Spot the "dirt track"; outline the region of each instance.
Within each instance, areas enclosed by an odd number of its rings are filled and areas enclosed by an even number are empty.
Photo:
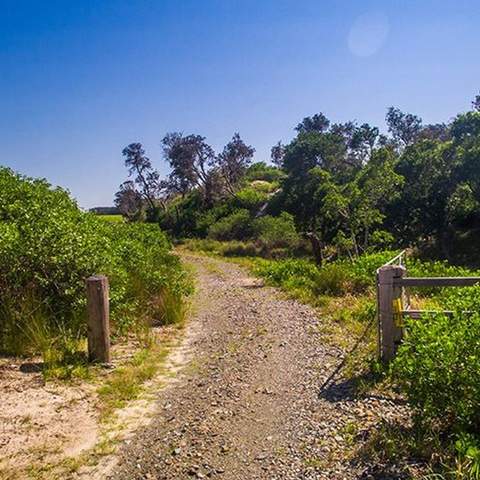
[[[158,393],[158,410],[150,424],[141,430],[121,449],[119,465],[108,479],[166,479],[213,478],[246,480],[251,479],[311,479],[400,478],[404,476],[381,465],[365,465],[351,457],[352,443],[363,442],[380,418],[388,419],[401,413],[403,407],[386,398],[374,397],[354,398],[348,384],[340,381],[323,393],[319,388],[341,359],[343,352],[323,340],[318,324],[320,320],[314,310],[293,300],[285,300],[273,289],[261,286],[239,266],[209,258],[186,256],[185,260],[194,265],[197,271],[198,286],[192,323],[195,334],[191,339],[192,361],[175,384]]]

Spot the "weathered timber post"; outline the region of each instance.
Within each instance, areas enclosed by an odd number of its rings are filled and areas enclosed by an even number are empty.
[[[86,279],[87,301],[88,323],[88,344],[89,360],[104,363],[110,363],[110,338],[109,315],[109,310],[108,277],[99,275],[90,277]]]
[[[394,307],[394,301],[402,301],[402,288],[395,284],[395,280],[401,278],[406,274],[406,270],[403,266],[395,265],[388,265],[380,268],[378,272],[378,297],[379,319],[381,340],[380,344],[381,348],[380,353],[381,358],[384,362],[388,362],[394,357],[396,349],[396,345],[401,341],[403,333],[402,328],[399,324],[399,322],[395,322],[395,314],[400,316],[400,312],[395,312]]]

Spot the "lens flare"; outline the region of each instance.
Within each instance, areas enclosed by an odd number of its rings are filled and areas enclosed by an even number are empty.
[[[389,32],[389,23],[388,18],[385,14],[378,12],[368,12],[358,17],[353,24],[348,35],[348,46],[352,54],[361,57],[367,57],[375,54],[384,44]]]

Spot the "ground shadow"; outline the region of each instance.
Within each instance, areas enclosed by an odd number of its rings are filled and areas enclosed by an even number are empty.
[[[318,393],[318,397],[333,403],[336,402],[348,400],[352,400],[357,397],[357,384],[352,378],[347,380],[335,381],[332,380],[325,385],[321,387]]]
[[[399,470],[399,468],[395,466],[391,465],[371,465],[366,468],[358,478],[360,480],[406,480],[412,478],[411,474],[405,471]]]
[[[350,401],[361,398],[369,398],[381,400],[387,400],[399,405],[405,405],[406,401],[401,398],[373,393],[360,389],[360,385],[368,384],[373,386],[375,382],[375,377],[372,373],[367,372],[348,379],[342,379],[335,381],[334,378],[328,380],[321,386],[318,393],[318,397],[333,403],[344,401]]]
[[[42,362],[25,362],[20,365],[19,370],[23,373],[27,374],[40,373],[44,368],[44,363]]]
[[[365,432],[350,464],[360,468],[362,472],[357,478],[364,480],[399,480],[423,477],[426,469],[425,459],[421,457],[420,450],[412,449],[411,441],[418,433],[412,425],[407,425],[403,422],[398,420],[382,420],[374,427]]]

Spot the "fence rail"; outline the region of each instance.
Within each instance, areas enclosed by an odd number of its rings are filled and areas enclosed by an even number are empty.
[[[403,338],[403,317],[420,318],[425,314],[442,313],[448,315],[453,315],[452,311],[442,311],[438,312],[422,310],[415,310],[411,308],[410,297],[407,288],[412,287],[460,287],[476,285],[480,283],[480,277],[408,277],[405,264],[406,252],[402,252],[377,270],[376,276],[378,334],[378,350],[380,359],[385,362],[390,361],[395,355],[397,349]]]
[[[401,287],[461,287],[474,285],[480,282],[480,277],[405,277],[395,280],[395,283]]]

